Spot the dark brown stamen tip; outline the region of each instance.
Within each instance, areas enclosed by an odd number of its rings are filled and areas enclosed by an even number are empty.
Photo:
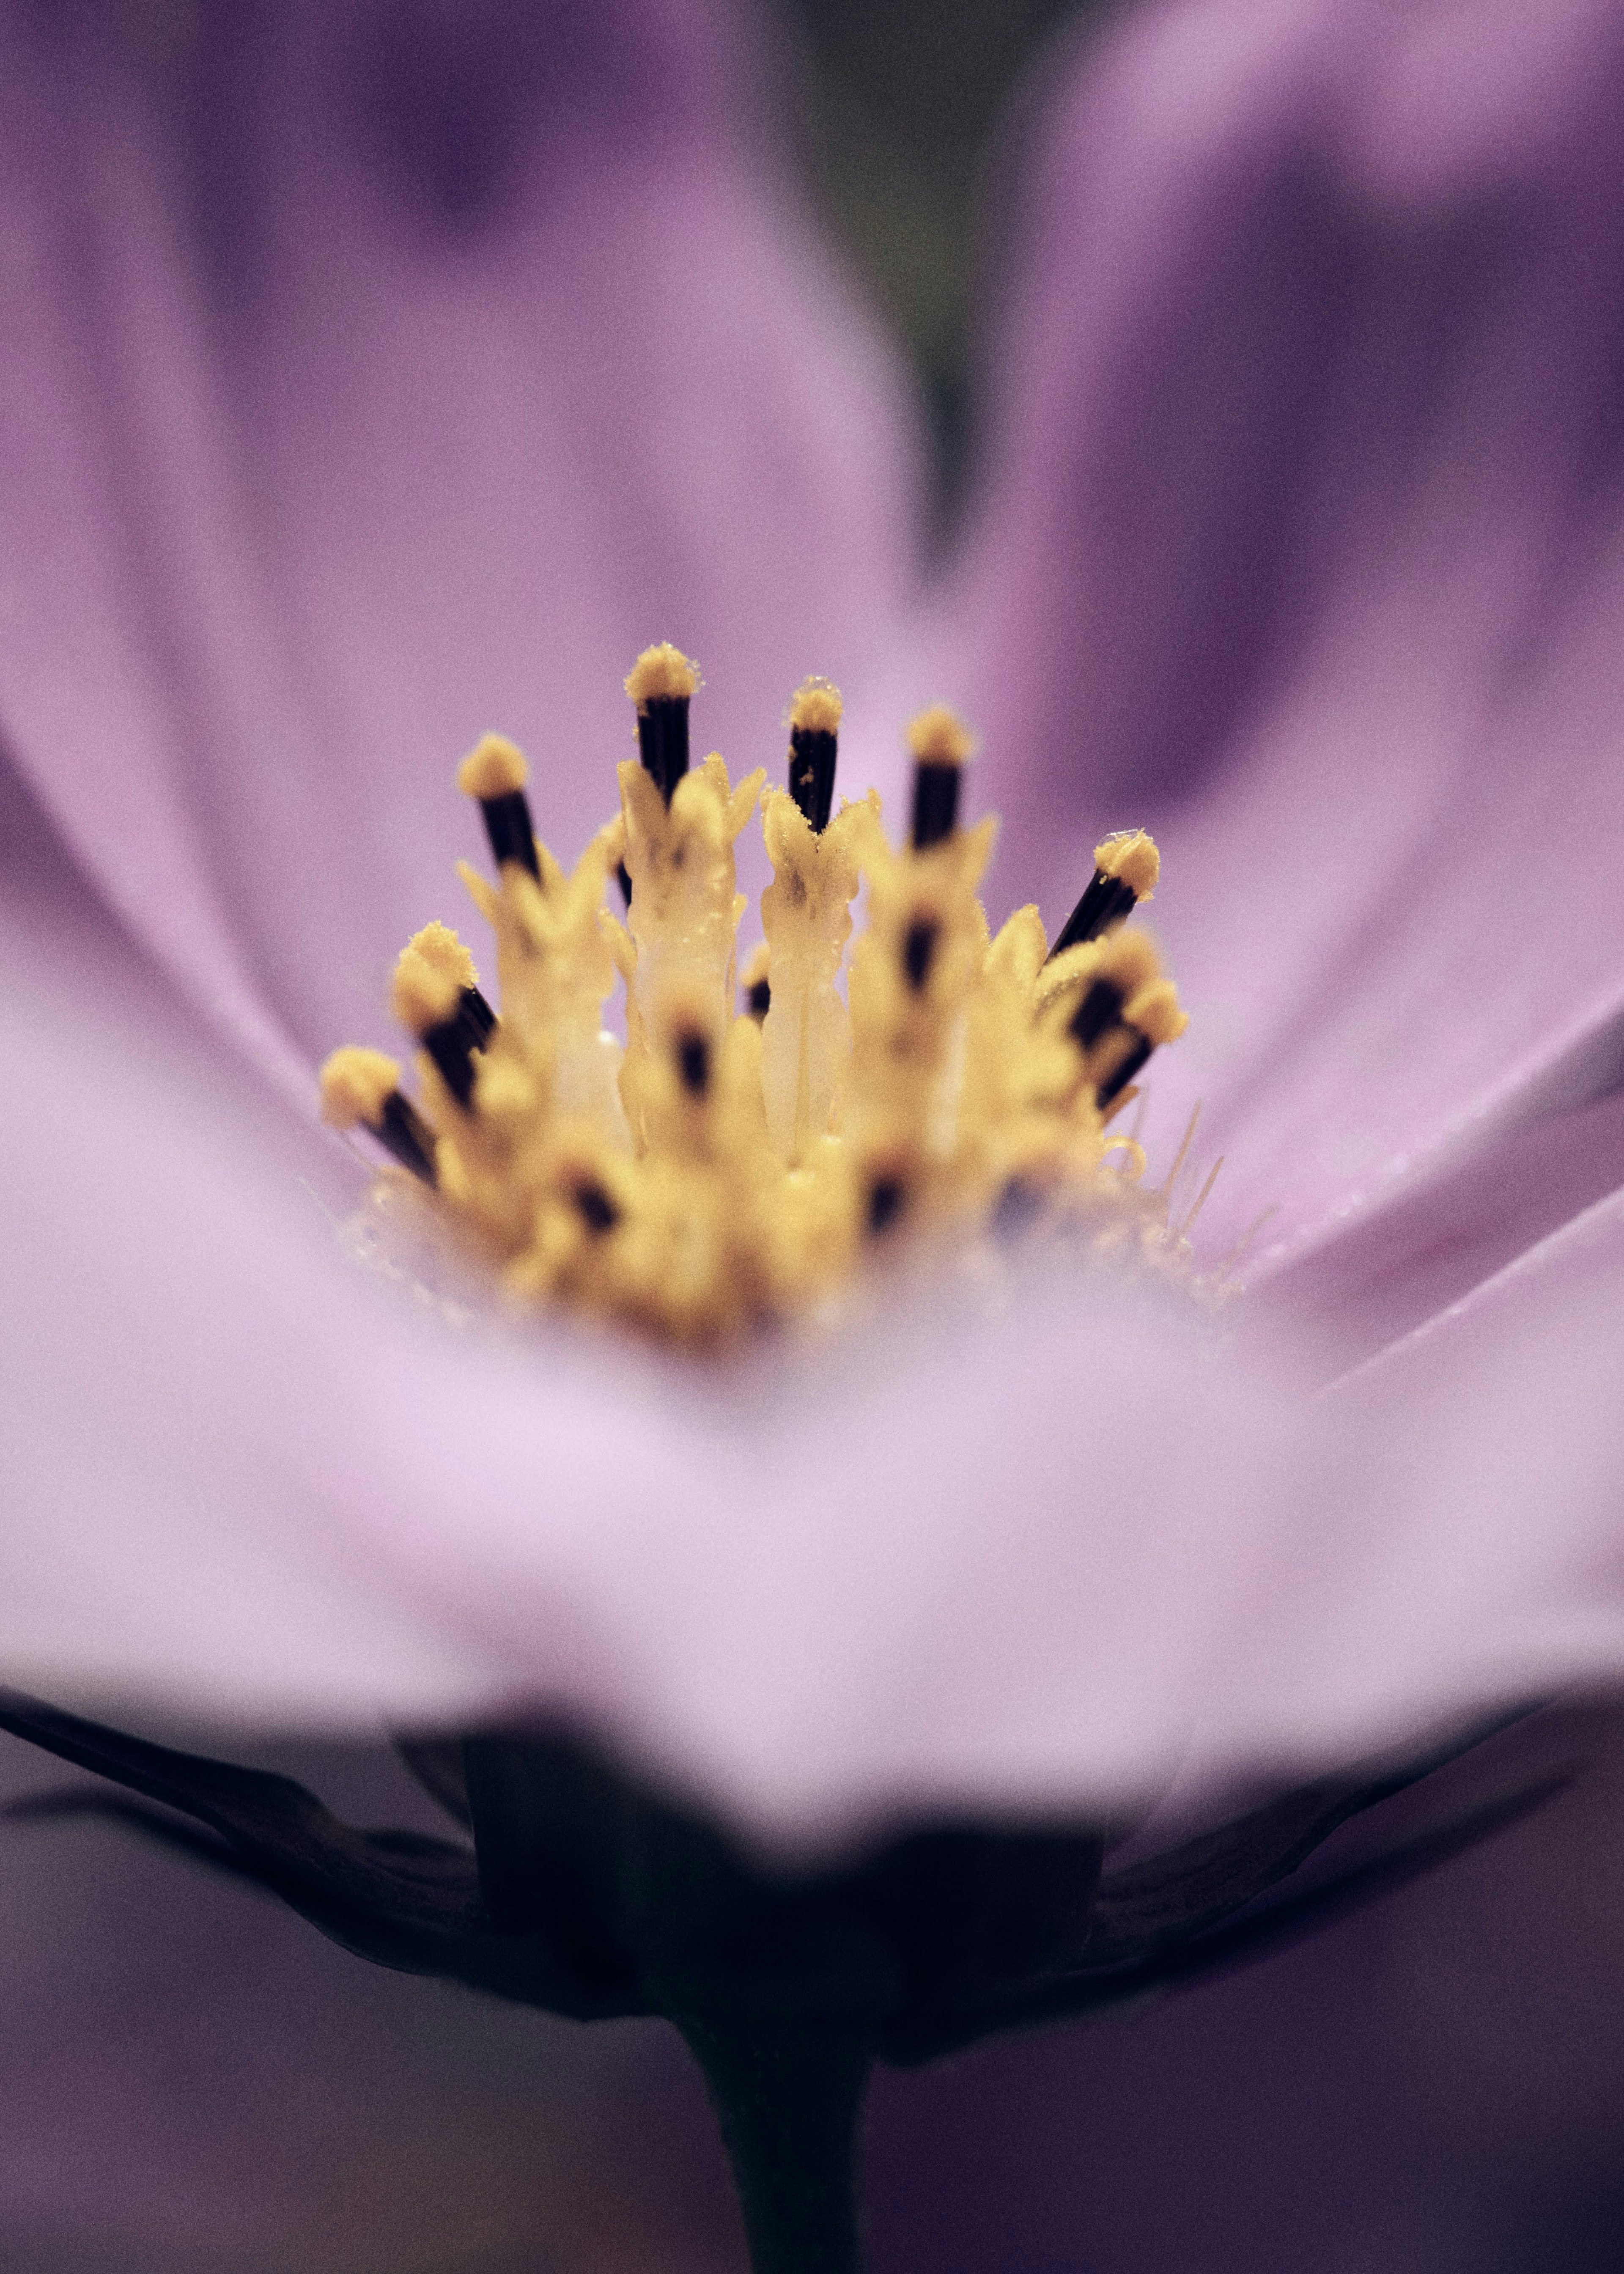
[[[763,977],[753,983],[746,991],[747,1014],[758,1022],[764,1021],[771,1005],[771,984],[769,977]]]
[[[928,979],[939,935],[939,927],[935,919],[914,920],[908,929],[903,945],[903,967],[910,986],[916,992],[922,990]]]
[[[428,1028],[421,1037],[422,1044],[458,1104],[466,1108],[471,1101],[476,1074],[474,1061],[476,1050],[460,1009],[455,1015]]]
[[[379,1121],[371,1125],[374,1135],[401,1166],[432,1187],[436,1182],[433,1134],[405,1096],[396,1089],[385,1099]]]
[[[1109,877],[1097,869],[1049,952],[1049,960],[1071,946],[1094,939],[1126,919],[1137,904],[1137,895],[1122,878]]]
[[[636,716],[640,757],[643,767],[656,783],[668,806],[678,781],[689,771],[689,697],[663,694],[651,696],[639,704]]]
[[[1080,1048],[1086,1050],[1093,1046],[1107,1030],[1120,1020],[1124,1000],[1121,990],[1111,982],[1103,978],[1094,980],[1083,996],[1070,1023],[1070,1032]]]
[[[494,1010],[477,987],[470,986],[462,989],[459,996],[457,1018],[468,1033],[472,1048],[484,1049],[498,1023]]]
[[[915,766],[912,825],[912,846],[916,852],[925,850],[951,836],[957,826],[963,769],[961,764],[922,759]]]
[[[838,737],[833,731],[795,725],[791,730],[787,782],[792,797],[815,832],[821,833],[827,825],[831,816],[838,757]]]
[[[499,870],[506,862],[515,862],[539,883],[539,870],[530,811],[525,794],[521,788],[478,801],[492,856]]]
[[[867,1209],[867,1227],[870,1238],[881,1238],[898,1220],[905,1209],[907,1188],[900,1178],[893,1176],[882,1176],[874,1179],[869,1186]]]
[[[620,1221],[620,1211],[602,1184],[588,1178],[576,1185],[574,1193],[575,1206],[589,1229],[595,1234],[603,1235],[613,1230]]]
[[[703,1097],[709,1089],[710,1076],[710,1047],[708,1038],[702,1034],[688,1031],[679,1038],[676,1055],[680,1077],[684,1087],[694,1097]]]

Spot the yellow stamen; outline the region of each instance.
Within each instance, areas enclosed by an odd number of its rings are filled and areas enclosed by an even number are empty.
[[[399,1088],[401,1071],[398,1063],[379,1050],[347,1045],[334,1051],[324,1064],[320,1075],[322,1119],[342,1132],[360,1126],[374,1127],[380,1122],[387,1102]]]
[[[481,802],[524,790],[528,783],[529,771],[526,758],[515,743],[500,734],[485,734],[461,764],[457,776],[458,787],[466,796]]]
[[[624,683],[625,692],[639,708],[658,698],[689,699],[701,685],[697,666],[670,642],[662,642],[642,651]]]
[[[921,712],[907,730],[915,764],[913,829],[900,849],[888,840],[876,794],[831,810],[842,697],[826,679],[805,680],[789,704],[791,790],[763,789],[760,770],[734,786],[718,754],[689,772],[686,720],[699,674],[667,642],[643,652],[625,684],[638,709],[640,754],[619,766],[620,804],[568,873],[532,832],[524,757],[505,737],[486,734],[459,768],[461,787],[483,807],[497,882],[463,867],[469,893],[495,934],[500,1019],[483,998],[470,951],[448,926],[430,922],[401,953],[391,990],[395,1015],[417,1041],[425,1121],[400,1091],[400,1065],[377,1050],[335,1051],[322,1072],[322,1114],[338,1128],[367,1127],[421,1180],[422,1201],[515,1306],[559,1307],[699,1348],[719,1347],[766,1323],[827,1319],[855,1299],[868,1277],[903,1258],[995,1258],[1011,1239],[1080,1230],[1090,1249],[1188,1278],[1189,1213],[1175,1233],[1168,1212],[1188,1137],[1166,1185],[1148,1191],[1139,1137],[1108,1133],[1152,1050],[1175,1040],[1187,1023],[1153,940],[1124,920],[1158,882],[1159,855],[1143,831],[1119,832],[1096,847],[1093,917],[1051,956],[1038,909],[1019,909],[993,938],[978,896],[997,825],[990,816],[960,826],[958,797],[972,738],[945,707]],[[735,840],[758,803],[772,879],[761,900],[764,937],[738,973]],[[626,1043],[605,1028],[605,1005],[623,983]],[[866,927],[846,957],[854,899],[866,887]],[[629,889],[623,922],[605,903],[615,876]]]

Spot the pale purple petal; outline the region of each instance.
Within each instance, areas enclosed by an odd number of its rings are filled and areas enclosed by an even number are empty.
[[[1208,1147],[1229,1156],[1210,1223],[1219,1234],[1275,1201],[1277,1248],[1377,1198],[1455,1139],[1496,1133],[1539,1103],[1538,1075],[1590,1038],[1588,1096],[1618,1080],[1616,1018],[1624,985],[1624,915],[1615,851],[1624,838],[1624,533],[1620,405],[1624,399],[1624,19],[1608,0],[1399,9],[1367,0],[1177,0],[1127,21],[1058,102],[1036,161],[1002,340],[988,484],[954,608],[959,684],[987,734],[986,794],[1007,817],[997,887],[1064,915],[1100,829],[1143,820],[1164,839],[1165,882],[1152,914],[1185,985],[1193,1028],[1155,1074],[1156,1139],[1169,1147],[1194,1096],[1207,1097]]]
[[[1002,1811],[1146,1791],[1186,1756],[1202,1781],[1335,1758],[1527,1687],[1624,1667],[1624,1565],[1615,1532],[1624,1428],[1609,1387],[1623,1299],[1624,1203],[1605,1203],[1522,1267],[1515,1283],[1317,1403],[1293,1361],[1206,1333],[1096,1276],[1029,1289],[1003,1321],[903,1314],[823,1361],[777,1352],[722,1374],[574,1345],[565,1334],[455,1336],[343,1257],[317,1200],[331,1156],[264,1121],[112,972],[64,975],[67,951],[11,943],[0,1045],[29,1080],[7,1094],[4,1291],[6,1506],[0,1651],[8,1675],[70,1701],[157,1703],[341,1727],[535,1704],[580,1714],[770,1837],[823,1838],[872,1817],[960,1800]]]
[[[552,9],[291,4],[173,19],[169,46],[120,11],[6,9],[0,28],[0,241],[10,305],[0,343],[5,636],[0,645],[0,727],[107,893],[191,990],[289,1081],[339,1039],[379,1029],[391,954],[422,921],[460,912],[453,860],[478,849],[477,818],[454,790],[455,761],[486,727],[509,731],[533,753],[538,825],[568,860],[614,804],[613,763],[630,747],[631,713],[618,684],[640,645],[670,635],[695,651],[710,679],[695,727],[742,770],[778,754],[787,691],[813,667],[861,681],[890,644],[908,568],[910,439],[893,371],[776,179],[753,114],[759,99],[729,8],[682,0]]]

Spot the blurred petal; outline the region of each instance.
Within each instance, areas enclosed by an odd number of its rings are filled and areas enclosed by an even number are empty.
[[[1613,1525],[1624,1425],[1603,1387],[1623,1299],[1619,1210],[1462,1342],[1458,1326],[1314,1403],[1293,1367],[1135,1299],[1102,1276],[1028,1290],[1004,1319],[896,1317],[836,1352],[710,1373],[549,1335],[451,1334],[342,1257],[282,1133],[104,973],[94,1012],[65,987],[65,964],[11,944],[4,1050],[29,1080],[10,1093],[4,1210],[7,1503],[0,1652],[9,1676],[65,1702],[127,1700],[333,1726],[458,1715],[518,1701],[580,1715],[770,1837],[827,1839],[875,1817],[965,1801],[1008,1816],[1041,1805],[1094,1806],[1151,1787],[1190,1751],[1204,1780],[1332,1759],[1539,1683],[1624,1664],[1624,1577]]]
[[[620,681],[639,645],[669,633],[697,653],[716,685],[696,725],[744,769],[777,753],[786,692],[810,667],[861,679],[891,638],[907,561],[909,437],[892,372],[791,207],[748,123],[759,104],[729,7],[703,0],[627,0],[558,9],[312,0],[222,11],[16,4],[0,16],[0,245],[11,309],[0,344],[5,418],[0,715],[15,753],[90,870],[192,993],[295,1087],[310,1056],[378,1023],[391,953],[422,921],[460,905],[450,864],[478,838],[451,770],[482,728],[500,725],[532,750],[539,826],[568,858],[613,804],[613,764],[632,740]]]
[[[1210,1223],[1218,1231],[1278,1201],[1277,1250],[1383,1193],[1448,1145],[1603,1093],[1620,1079],[1624,912],[1614,869],[1624,825],[1620,411],[1624,393],[1624,19],[1608,0],[1393,7],[1380,0],[1183,0],[1135,15],[1058,101],[1037,159],[997,373],[1003,388],[984,499],[953,613],[965,695],[988,734],[988,794],[1007,815],[1002,886],[1064,915],[1100,828],[1144,820],[1164,839],[1166,885],[1154,911],[1186,988],[1193,1027],[1155,1081],[1160,1138],[1205,1094],[1207,1143],[1229,1156]]]

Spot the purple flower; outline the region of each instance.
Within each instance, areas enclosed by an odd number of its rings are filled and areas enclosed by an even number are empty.
[[[775,176],[733,24],[678,2],[546,14],[357,4],[199,15],[67,6],[7,11],[1,75],[6,544],[0,653],[8,1088],[0,1652],[8,1677],[59,1698],[337,1732],[526,1706],[568,1709],[769,1841],[815,1842],[906,1811],[1099,1806],[1325,1763],[1475,1708],[1617,1670],[1624,1646],[1619,1541],[1619,127],[1624,26],[1614,9],[1184,5],[1130,21],[1053,104],[1030,170],[982,496],[951,577],[924,591],[913,562],[912,432],[898,379]],[[815,1369],[766,1363],[722,1381],[569,1343],[455,1342],[355,1273],[324,1219],[354,1180],[312,1126],[312,1066],[335,1040],[375,1033],[392,950],[445,900],[464,825],[448,763],[488,724],[530,748],[544,833],[571,852],[605,810],[631,653],[669,630],[705,661],[708,737],[749,763],[807,668],[840,679],[875,779],[896,789],[888,738],[914,694],[959,699],[986,734],[975,795],[1005,817],[991,903],[1070,904],[1102,827],[1146,821],[1164,844],[1162,926],[1195,1019],[1154,1099],[1168,1154],[1194,1096],[1227,1164],[1210,1217],[1217,1246],[1274,1202],[1247,1326],[1218,1358],[1091,1288],[1046,1286],[999,1326],[929,1315]]]

